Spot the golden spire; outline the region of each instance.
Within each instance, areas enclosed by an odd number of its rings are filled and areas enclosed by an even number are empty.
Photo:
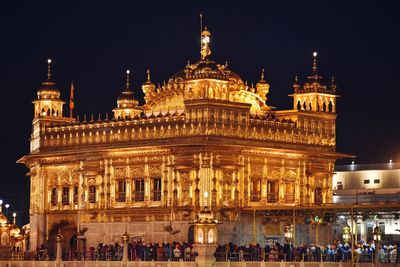
[[[200,18],[201,42],[201,49],[200,53],[201,55],[201,59],[204,60],[211,55],[211,50],[209,46],[210,40],[210,33],[205,25],[204,29],[203,31],[202,20],[202,14],[200,14]]]
[[[49,58],[47,61],[48,65],[47,74],[47,80],[49,80],[50,82],[51,78],[51,66],[52,60]]]
[[[317,74],[317,55],[319,54],[315,51],[314,53],[313,51],[313,74]]]
[[[128,68],[126,71],[126,91],[129,91],[130,89],[130,71]]]
[[[147,69],[147,82],[151,82],[151,80],[150,69]]]
[[[265,69],[263,68],[262,67],[261,76],[260,82],[265,82]]]

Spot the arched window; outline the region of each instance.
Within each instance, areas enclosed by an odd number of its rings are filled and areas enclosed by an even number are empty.
[[[117,188],[116,186],[117,191],[116,194],[117,202],[125,202],[126,198],[126,180],[121,180],[117,181]]]
[[[68,205],[69,203],[69,187],[63,187],[62,196],[62,204],[64,205]]]
[[[74,187],[73,198],[73,200],[74,204],[78,204],[78,187],[76,184]]]
[[[215,232],[214,229],[209,229],[208,234],[208,243],[210,244],[214,243],[214,236]]]
[[[133,201],[138,202],[142,202],[144,201],[145,187],[144,179],[137,179],[135,180],[134,181],[134,190],[132,195],[133,197]]]
[[[301,110],[301,103],[299,99],[297,102],[297,110]]]
[[[52,188],[51,193],[51,203],[53,206],[57,205],[58,199],[58,193],[56,188]]]
[[[152,179],[153,184],[152,185],[152,200],[155,201],[161,201],[161,189],[162,187],[161,178],[157,177]]]
[[[319,187],[317,187],[314,192],[314,201],[316,205],[318,205],[322,204],[322,189]]]
[[[275,203],[278,201],[279,197],[278,192],[279,194],[279,190],[278,183],[277,181],[268,181],[267,184],[267,201],[270,203]]]
[[[326,104],[327,103],[323,102],[323,112],[326,112]]]
[[[257,202],[261,200],[261,179],[257,178],[254,178],[252,182],[252,190],[251,201]]]
[[[332,101],[329,101],[328,107],[328,111],[331,112],[333,112],[333,106]]]
[[[95,203],[96,201],[96,187],[95,185],[91,185],[90,187],[89,185],[89,195],[88,197],[89,203]]]
[[[203,244],[204,242],[204,234],[202,229],[198,229],[197,234],[197,241],[199,244]]]

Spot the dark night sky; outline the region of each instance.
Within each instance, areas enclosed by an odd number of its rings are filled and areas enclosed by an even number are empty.
[[[46,58],[52,58],[54,79],[61,91],[62,98],[68,101],[70,81],[75,81],[75,100],[76,114],[95,114],[109,112],[116,106],[116,99],[124,85],[125,70],[129,68],[133,73],[133,87],[137,91],[145,80],[145,71],[150,66],[153,82],[162,82],[184,67],[188,59],[193,62],[199,59],[199,11],[204,13],[204,24],[208,26],[212,34],[211,45],[214,59],[223,64],[227,59],[231,68],[250,83],[258,80],[261,67],[266,69],[266,77],[271,86],[267,103],[280,109],[290,108],[293,102],[287,95],[292,92],[293,77],[297,74],[302,82],[311,70],[311,55],[314,50],[319,52],[320,71],[327,81],[334,75],[338,84],[338,92],[342,97],[338,99],[337,151],[356,155],[358,163],[400,161],[399,85],[400,39],[400,18],[396,1],[263,1],[226,1],[158,1],[8,1],[0,7],[0,64],[2,105],[1,148],[0,197],[25,210],[27,215],[29,183],[25,167],[14,162],[29,151],[29,141],[33,108],[31,102],[36,96],[36,91],[46,73]]]

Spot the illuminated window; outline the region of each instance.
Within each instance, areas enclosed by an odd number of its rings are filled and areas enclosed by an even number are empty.
[[[53,206],[57,205],[57,199],[58,201],[57,193],[57,189],[55,188],[53,188],[51,192],[51,203]]]
[[[134,184],[135,186],[133,194],[133,201],[137,202],[141,202],[144,201],[144,195],[145,191],[144,186],[144,179],[137,179],[139,180],[135,180]]]
[[[369,184],[370,182],[370,180],[364,180],[364,184]]]
[[[152,200],[155,201],[160,201],[161,199],[161,188],[162,184],[161,182],[161,178],[154,178],[153,181],[153,189]]]
[[[318,205],[322,204],[322,188],[318,187],[317,187],[314,192],[314,201],[316,205]]]
[[[78,204],[78,186],[74,186],[73,199],[74,204]]]
[[[119,180],[117,183],[117,202],[125,202],[126,198],[126,181],[124,180]]]
[[[374,184],[379,184],[380,183],[380,179],[374,179]]]
[[[267,200],[269,203],[273,203],[277,202],[278,198],[278,191],[279,193],[278,183],[275,181],[268,181],[267,184]]]
[[[261,183],[260,179],[256,179],[252,181],[252,190],[251,201],[257,202],[261,200]]]
[[[69,203],[69,188],[67,187],[63,187],[62,196],[62,204],[64,205],[68,205]]]
[[[92,185],[90,186],[89,187],[89,203],[95,203],[96,201],[96,186]]]

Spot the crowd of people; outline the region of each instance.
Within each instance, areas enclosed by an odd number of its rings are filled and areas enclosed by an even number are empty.
[[[331,245],[322,246],[308,245],[304,245],[294,246],[288,243],[282,244],[278,243],[265,245],[264,247],[258,244],[249,244],[244,246],[240,246],[230,243],[223,245],[218,245],[214,254],[217,261],[282,261],[329,262],[352,261],[352,250],[351,245],[335,242]],[[197,253],[191,243],[181,243],[177,242],[167,243],[145,243],[138,241],[139,242],[128,243],[128,260],[137,261],[194,261]],[[364,243],[355,245],[353,256],[354,262],[374,262],[377,256],[379,261],[383,263],[400,263],[400,251],[398,251],[398,245],[379,246],[378,254],[375,243]],[[114,261],[122,260],[123,256],[123,245],[117,242],[113,244],[107,244],[101,243],[96,247],[91,247],[84,253],[80,255],[70,252],[64,255],[64,260],[91,260]],[[48,254],[46,247],[42,247],[37,251],[36,260],[46,260],[50,259],[52,254]]]
[[[321,246],[308,245],[294,246],[288,243],[284,244],[277,243],[263,247],[258,244],[251,244],[244,246],[238,246],[231,243],[223,245],[218,245],[215,255],[217,261],[304,261],[308,262],[312,261],[317,262],[329,262],[352,261],[352,250],[351,245],[337,243],[333,245]],[[376,248],[374,244],[365,244],[356,245],[353,254],[353,260],[356,262],[373,262],[376,258]],[[398,254],[397,246],[380,246],[379,249],[378,258],[380,262],[389,263],[394,263],[399,262],[400,258]]]
[[[181,260],[186,261],[194,261],[196,254],[191,244],[187,243],[171,242],[173,243],[143,243],[141,241],[133,243],[128,243],[128,260],[155,261],[179,261]],[[123,247],[120,243],[108,244],[100,243],[96,248],[90,247],[86,255],[86,260],[121,260],[123,256]]]

